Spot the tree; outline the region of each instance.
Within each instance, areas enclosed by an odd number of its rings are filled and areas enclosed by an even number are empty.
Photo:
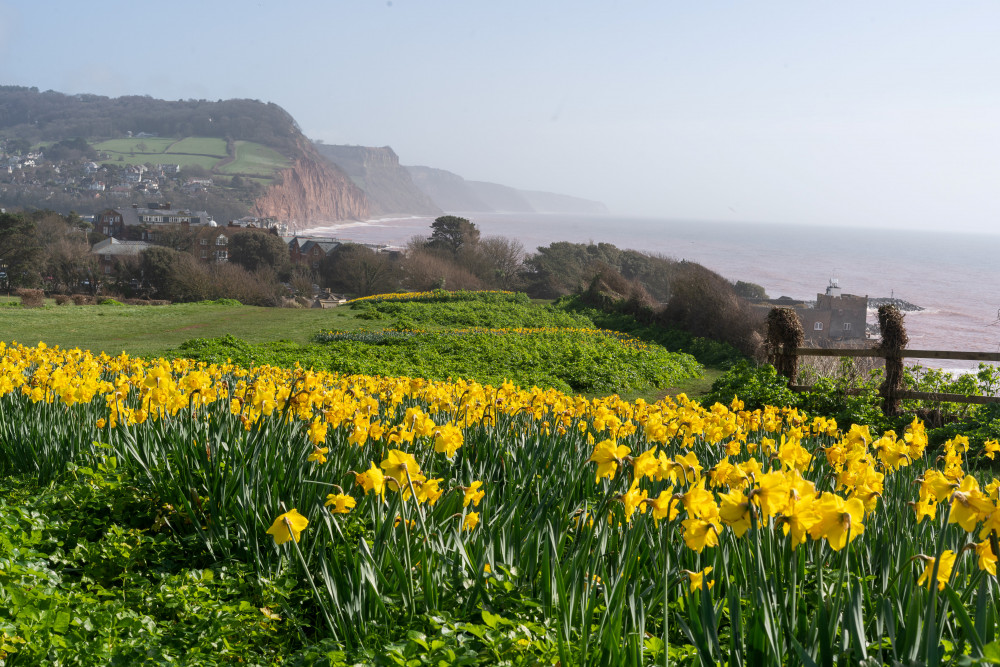
[[[511,290],[520,284],[525,254],[524,246],[518,240],[501,236],[492,236],[484,239],[479,243],[476,249],[476,254],[481,258],[479,270],[475,271],[477,276],[489,286],[504,290]]]
[[[141,254],[140,268],[142,279],[151,286],[154,295],[160,298],[171,298],[171,280],[175,265],[179,264],[181,253],[170,248],[159,246],[155,246],[145,249]]]
[[[47,212],[37,219],[35,233],[42,250],[40,261],[47,279],[51,279],[51,290],[72,292],[84,279],[98,274],[98,264],[96,256],[92,254],[86,233],[79,227],[73,224],[73,220],[55,213]]]
[[[359,296],[364,296],[391,291],[396,287],[397,283],[395,262],[383,253],[378,253],[365,246],[357,244],[344,244],[337,247],[322,260],[319,270],[326,286],[336,291]]]
[[[768,297],[764,287],[755,283],[740,280],[735,283],[734,288],[737,295],[743,298],[750,299],[767,299]]]
[[[229,240],[229,260],[243,267],[249,271],[255,271],[263,267],[269,267],[281,275],[288,271],[290,264],[290,257],[288,245],[278,236],[264,231],[245,231],[233,235]]]
[[[19,214],[0,213],[0,270],[6,272],[9,285],[13,287],[29,287],[37,284],[39,277],[38,269],[43,249],[36,236],[34,220]]]
[[[464,218],[449,215],[438,217],[431,225],[433,231],[426,244],[432,248],[444,250],[452,254],[457,254],[463,247],[474,246],[479,242],[480,233],[475,224]]]

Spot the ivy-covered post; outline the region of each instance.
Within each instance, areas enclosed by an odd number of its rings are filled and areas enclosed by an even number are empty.
[[[908,343],[908,337],[904,324],[904,316],[895,305],[883,305],[878,308],[878,320],[881,333],[881,341],[877,349],[882,352],[886,353],[884,381],[878,391],[883,401],[883,413],[888,416],[896,415],[900,412],[901,402],[897,393],[903,390],[903,369],[902,352]]]
[[[802,325],[794,309],[785,307],[771,308],[767,318],[767,346],[769,361],[775,368],[779,374],[787,378],[789,386],[794,383],[797,375],[798,359],[796,352],[803,342],[804,336]]]

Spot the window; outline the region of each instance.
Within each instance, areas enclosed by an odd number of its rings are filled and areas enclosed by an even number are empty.
[[[818,321],[814,323],[814,330],[817,331],[822,331],[823,329],[823,323]]]
[[[224,235],[220,235],[216,240],[216,245],[218,246],[222,246],[227,245],[227,239]]]
[[[207,239],[203,238],[200,240],[200,244],[203,245],[207,245],[208,243]]]
[[[205,259],[206,258],[208,257],[208,253],[207,249],[202,249],[201,252],[201,258]]]
[[[844,322],[843,325],[843,330],[848,331],[852,329],[852,326],[850,322]]]

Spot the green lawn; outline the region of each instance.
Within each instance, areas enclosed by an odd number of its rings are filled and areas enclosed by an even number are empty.
[[[0,338],[7,342],[16,341],[30,346],[41,342],[66,348],[79,348],[116,355],[124,351],[130,355],[155,356],[167,354],[185,341],[194,338],[223,336],[229,334],[254,343],[278,340],[306,343],[320,330],[337,329],[379,328],[381,323],[356,320],[349,309],[302,309],[196,304],[176,304],[168,306],[48,306],[36,309],[0,308]]]

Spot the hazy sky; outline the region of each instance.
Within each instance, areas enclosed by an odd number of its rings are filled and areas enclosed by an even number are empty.
[[[295,117],[308,137],[328,142],[393,147],[404,164],[436,166],[470,178],[603,200],[615,213],[681,218],[997,231],[1000,218],[1000,2],[899,0],[819,2],[608,1],[434,0],[210,0],[161,2],[0,0],[0,82],[68,93],[143,94],[166,99],[252,98],[277,103]]]

